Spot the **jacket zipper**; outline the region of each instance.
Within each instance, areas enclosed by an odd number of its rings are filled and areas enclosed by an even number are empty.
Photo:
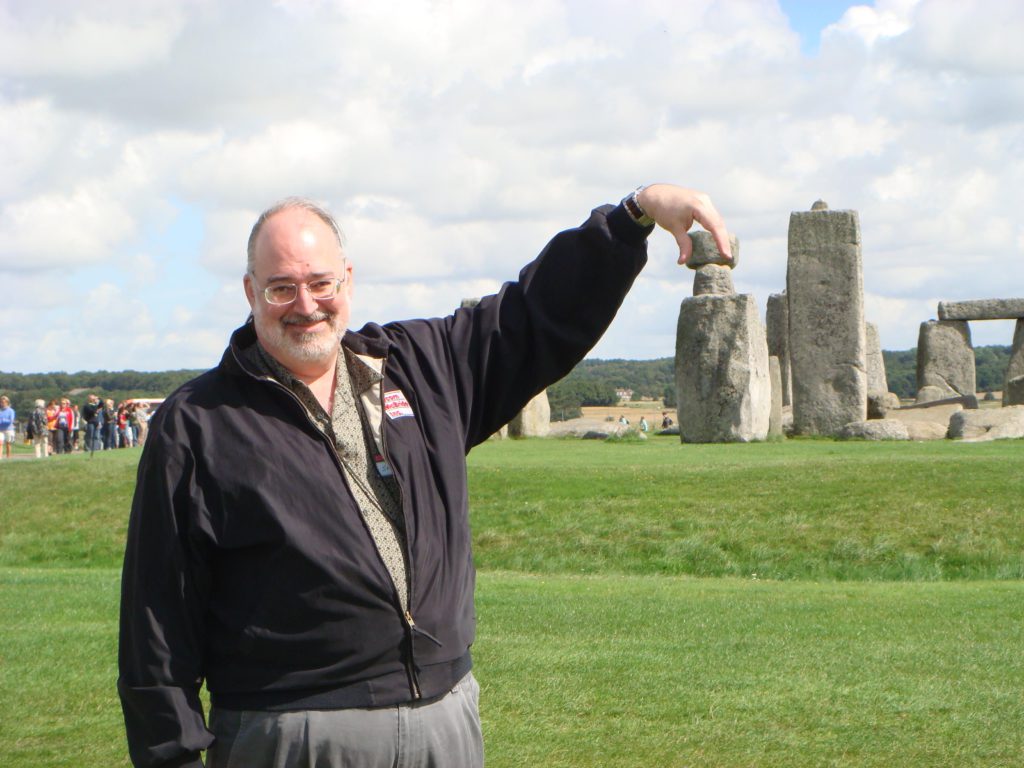
[[[414,664],[414,641],[413,634],[418,632],[411,610],[413,603],[413,562],[409,537],[409,530],[408,519],[405,512],[403,488],[390,457],[388,450],[386,432],[387,420],[382,407],[380,418],[381,451],[384,459],[391,468],[395,482],[395,486],[398,490],[398,501],[405,529],[404,542],[406,565],[407,604],[404,616],[409,632],[409,654],[406,666],[414,699],[419,700],[422,696]],[[383,391],[384,380],[383,376],[387,366],[388,359],[385,353],[381,370],[382,380],[376,384]]]

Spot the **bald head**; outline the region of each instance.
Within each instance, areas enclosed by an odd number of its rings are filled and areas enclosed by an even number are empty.
[[[331,214],[324,208],[313,201],[302,197],[289,197],[279,201],[262,212],[252,228],[247,245],[247,271],[252,272],[254,268],[257,241],[267,221],[277,214],[286,210],[296,209],[308,212],[316,216],[330,229],[340,252],[344,248],[344,237],[338,224]]]

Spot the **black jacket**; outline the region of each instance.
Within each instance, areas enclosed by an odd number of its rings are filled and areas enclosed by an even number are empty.
[[[509,421],[531,397],[569,372],[602,335],[646,260],[646,230],[632,223],[621,207],[597,209],[583,226],[558,234],[539,256],[497,294],[445,318],[366,326],[342,340],[354,352],[383,360],[383,394],[400,392],[398,409],[382,419],[383,446],[398,481],[407,532],[411,615],[403,615],[393,586],[347,486],[334,446],[312,423],[297,398],[283,386],[247,371],[240,350],[256,342],[251,323],[235,332],[219,366],[178,389],[155,414],[139,467],[123,573],[118,685],[134,764],[200,766],[199,753],[213,741],[204,724],[198,691],[205,678],[214,705],[232,709],[291,709],[381,706],[442,695],[471,667],[469,649],[475,637],[474,580],[468,512],[465,454]]]

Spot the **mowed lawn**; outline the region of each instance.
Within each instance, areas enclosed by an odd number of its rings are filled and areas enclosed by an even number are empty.
[[[470,456],[472,511],[479,574],[476,673],[480,680],[488,766],[1010,766],[1024,764],[1024,512],[1024,442],[879,444],[804,441],[746,446],[685,446],[660,437],[642,444],[535,440],[485,444]],[[137,452],[0,464],[0,766],[127,766],[114,683],[120,557]]]

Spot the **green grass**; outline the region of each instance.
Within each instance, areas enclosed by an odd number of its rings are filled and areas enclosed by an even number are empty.
[[[1024,579],[1024,440],[971,445],[944,441],[929,443],[846,443],[800,440],[780,444],[682,445],[675,439],[658,438],[645,443],[609,445],[595,441],[536,441],[521,450],[516,443],[487,443],[470,455],[472,506],[477,561],[481,568],[550,573],[604,573],[760,577],[778,579],[885,580]]]
[[[482,574],[478,588],[479,638],[475,648],[489,767],[522,766],[950,766],[1012,766],[1024,763],[1024,583],[1010,582],[882,584],[792,583],[651,576],[614,577],[534,576],[498,572]],[[0,763],[7,768],[127,765],[119,708],[114,690],[118,572],[110,569],[0,569],[0,598],[5,618],[0,628]]]
[[[840,443],[800,440],[777,444],[684,446],[672,439],[643,442],[511,441],[483,445],[470,456],[471,499],[479,577],[477,662],[489,768],[521,766],[1014,766],[1024,764],[1024,511],[1024,443]],[[0,463],[0,765],[31,768],[128,765],[114,683],[119,568],[138,451]]]

